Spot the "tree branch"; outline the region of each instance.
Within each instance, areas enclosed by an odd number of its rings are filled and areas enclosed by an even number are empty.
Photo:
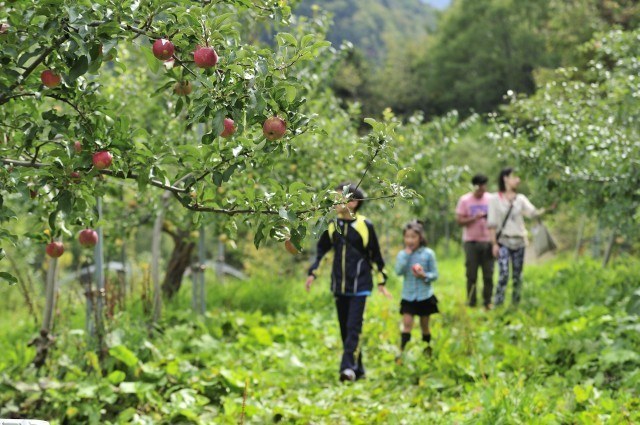
[[[360,186],[365,177],[369,170],[371,168],[376,157],[380,151],[381,147],[380,143],[377,147],[375,152],[371,159],[368,163],[362,176],[360,180],[356,186],[356,190]]]
[[[185,62],[181,60],[174,54],[172,57],[176,63],[182,67],[187,71],[194,77],[202,83],[202,82],[203,81],[198,79],[198,75],[193,72],[187,65],[186,67],[186,62]],[[206,87],[209,88],[213,88],[210,86]]]
[[[263,210],[255,209],[225,209],[202,206],[198,204],[190,204],[184,206],[189,210],[201,212],[210,212],[229,215],[252,214],[278,215],[280,214],[279,210],[271,210],[267,209]],[[396,194],[384,195],[376,197],[365,198],[361,201],[368,201],[395,198],[399,195]],[[311,213],[321,210],[321,207],[316,207],[298,211],[291,211],[297,215]],[[331,205],[334,206],[341,203],[337,202]]]
[[[248,151],[240,154],[236,157],[230,158],[222,158],[220,163],[217,164],[206,171],[199,177],[195,178],[193,182],[185,186],[185,190],[189,190],[196,184],[201,181],[213,172],[213,171],[218,170],[225,164],[231,163],[232,160],[242,156],[246,158],[251,158],[254,151]]]
[[[276,215],[280,214],[280,210],[246,208],[248,209],[229,209],[209,207],[197,204],[188,204],[184,203],[180,195],[188,192],[188,189],[176,187],[175,185],[181,183],[192,175],[190,173],[177,180],[173,185],[164,184],[156,180],[150,180],[149,183],[153,186],[166,190],[165,194],[174,195],[183,206],[191,211],[204,212],[208,212],[233,216],[246,214],[248,215],[255,214]],[[23,161],[1,158],[0,162],[4,164],[38,169],[49,167],[50,164]],[[123,179],[136,179],[140,176],[132,172],[126,173],[109,170],[97,170],[101,174]],[[395,198],[399,195],[395,194],[384,195],[376,197],[364,198],[363,201],[368,201]],[[297,215],[312,213],[318,211],[322,208],[318,206],[309,209],[297,211],[292,211]],[[337,202],[332,205],[338,205],[341,202]]]
[[[3,158],[0,161],[4,164],[30,168],[46,168],[52,165],[43,163],[22,161]],[[131,179],[135,180],[139,178],[138,174],[130,172],[126,173],[117,171],[107,170],[98,170],[99,174],[106,175],[122,179]],[[186,193],[186,189],[180,188],[170,184],[168,185],[156,180],[150,179],[149,183],[153,186],[170,191],[177,194]]]

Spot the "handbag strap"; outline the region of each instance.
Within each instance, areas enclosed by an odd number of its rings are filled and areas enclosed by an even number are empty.
[[[515,197],[514,200],[510,202],[510,206],[506,215],[501,225],[500,229],[496,235],[496,243],[500,237],[502,233],[502,231],[509,217],[513,207],[515,201]]]

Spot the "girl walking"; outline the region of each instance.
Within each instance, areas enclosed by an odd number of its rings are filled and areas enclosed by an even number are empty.
[[[427,345],[424,351],[426,355],[431,355],[432,351],[431,344],[431,332],[429,326],[429,319],[432,314],[438,313],[438,301],[433,291],[432,284],[438,277],[435,253],[430,248],[426,247],[423,224],[415,220],[406,224],[403,229],[404,249],[399,252],[396,259],[395,272],[404,278],[400,311],[402,318],[401,349],[403,351],[410,340],[415,316],[419,316],[422,333],[422,339]]]

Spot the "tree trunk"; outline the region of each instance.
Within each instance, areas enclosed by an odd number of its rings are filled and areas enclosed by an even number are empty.
[[[103,339],[105,334],[104,319],[104,313],[106,297],[105,283],[104,250],[104,234],[102,224],[97,229],[98,237],[98,241],[94,249],[95,280],[96,284],[96,295],[94,299],[95,330],[97,339],[97,352],[102,356],[104,346]],[[96,200],[97,212],[99,221],[103,219],[102,206],[102,198],[97,196]]]
[[[602,267],[606,268],[612,256],[614,246],[616,238],[616,229],[614,229],[611,234],[609,239],[605,253],[603,258]]]
[[[191,269],[192,273],[192,310],[203,316],[206,311],[206,298],[204,281],[205,261],[205,230],[203,225],[199,230],[198,253],[198,261],[192,265]]]
[[[218,238],[217,256],[215,264],[216,264],[216,274],[218,283],[222,283],[224,279],[224,270],[225,260],[225,246],[223,241]]]
[[[574,260],[578,261],[580,254],[581,248],[583,243],[583,239],[586,222],[586,218],[583,216],[581,219],[576,242],[574,256]]]
[[[159,319],[161,315],[162,305],[161,287],[159,282],[160,278],[159,266],[160,260],[161,241],[162,231],[162,225],[164,213],[163,206],[158,211],[154,224],[152,239],[152,252],[151,273],[153,284],[153,316],[152,323],[155,324]]]
[[[46,301],[42,327],[38,336],[29,342],[28,346],[35,346],[36,350],[36,355],[32,362],[38,369],[45,364],[49,351],[55,340],[52,334],[55,307],[55,303],[57,295],[57,280],[56,275],[58,258],[50,258],[47,274],[46,287]]]
[[[196,244],[188,239],[191,232],[179,229],[174,232],[168,233],[172,236],[174,243],[174,247],[167,268],[164,280],[162,286],[162,291],[164,296],[170,299],[177,293],[181,286],[184,273],[191,263],[191,256]]]
[[[85,322],[86,332],[87,338],[91,339],[95,334],[94,312],[95,310],[95,294],[93,290],[92,277],[88,272],[85,274],[81,274],[80,279],[81,283],[84,288],[86,301]],[[90,262],[85,260],[81,266],[81,270],[89,270]]]
[[[204,315],[206,311],[206,301],[205,278],[205,268],[206,254],[205,250],[206,236],[204,226],[202,226],[199,232],[198,251],[198,255],[200,267],[199,279],[200,293],[200,309],[199,311],[201,315]]]
[[[600,257],[601,249],[601,229],[600,220],[598,220],[596,226],[595,234],[593,238],[592,250],[592,254],[593,258],[598,258]]]

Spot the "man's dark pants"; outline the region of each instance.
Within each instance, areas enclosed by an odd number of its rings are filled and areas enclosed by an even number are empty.
[[[464,247],[466,262],[467,296],[467,304],[474,307],[477,303],[476,291],[477,287],[478,268],[482,268],[483,284],[483,301],[486,308],[491,302],[493,290],[493,281],[494,259],[490,242],[465,241]]]

